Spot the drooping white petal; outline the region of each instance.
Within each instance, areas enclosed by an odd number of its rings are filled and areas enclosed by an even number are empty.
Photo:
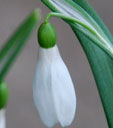
[[[6,125],[5,122],[6,124],[5,119],[5,110],[0,110],[0,128],[5,128],[6,126]]]
[[[72,81],[69,74],[67,69],[60,56],[57,46],[55,46],[55,47],[47,49],[41,48],[40,46],[39,50],[39,54],[37,67],[35,77],[33,88],[33,95],[35,104],[37,109],[44,124],[48,127],[52,127],[58,122],[60,122],[62,126],[68,126],[72,121],[74,117],[76,106],[76,99]]]
[[[33,93],[34,101],[40,115],[41,119],[43,122],[47,127],[51,127],[55,125],[58,121],[57,120],[56,114],[53,102],[52,90],[51,79],[51,71],[50,73],[51,69],[52,60],[53,56],[52,58],[54,51],[54,49],[49,49],[47,50],[40,47],[39,50],[39,54],[37,67],[36,71],[34,84],[33,87]]]
[[[63,127],[68,126],[72,123],[75,113],[76,107],[76,98],[73,84],[69,73],[68,70],[63,61],[60,57],[59,59],[55,59],[57,60],[52,63],[52,75],[51,73],[52,79],[51,78],[52,84],[52,91],[54,100],[53,100],[55,105],[56,113],[59,121]]]

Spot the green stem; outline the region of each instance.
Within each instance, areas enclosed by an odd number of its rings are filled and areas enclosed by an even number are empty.
[[[58,13],[52,12],[48,14],[45,19],[45,22],[48,22],[50,18],[54,16],[54,17],[58,17],[68,21],[71,22],[73,22],[77,24],[75,25],[80,25],[84,28],[86,29],[84,30],[85,29],[80,29],[80,27],[77,27],[77,29],[78,29],[82,32],[88,37],[95,42],[95,44],[105,51],[105,52],[113,58],[113,48],[112,44],[108,42],[108,39],[107,42],[104,38],[104,37],[101,36],[96,30],[95,28],[94,30],[94,28],[87,25],[87,24],[80,20],[76,18],[73,18],[69,16],[65,15],[61,13]],[[87,33],[86,31],[87,29],[88,31]]]

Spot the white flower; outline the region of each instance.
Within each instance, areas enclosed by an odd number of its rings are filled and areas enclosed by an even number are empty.
[[[57,46],[56,45],[53,47],[48,49],[42,48],[40,46],[39,51],[38,61],[37,65],[35,77],[33,88],[33,95],[35,104],[38,111],[40,115],[40,117],[43,123],[48,127],[53,127],[56,123],[60,122],[60,124],[64,127],[70,125],[72,122],[75,114],[76,106],[76,98],[73,84],[69,73],[67,68],[64,63],[59,53]]]
[[[0,128],[5,128],[5,110],[3,109],[1,110],[0,111]]]

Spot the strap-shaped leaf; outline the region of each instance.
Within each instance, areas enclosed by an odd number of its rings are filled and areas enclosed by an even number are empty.
[[[86,54],[90,64],[97,86],[102,102],[106,116],[108,122],[109,128],[113,128],[113,61],[111,57],[109,56],[101,49],[96,45],[87,37],[80,31],[77,29],[75,24],[68,22],[71,26],[74,32],[78,38]],[[78,14],[76,8],[76,4],[79,6],[91,16],[99,26],[104,33],[113,45],[113,39],[111,35],[101,19],[90,5],[84,0],[57,0],[57,2],[54,0],[42,0],[49,8],[56,12],[60,12],[64,14],[66,14],[66,12],[69,16],[73,16],[70,14],[74,13],[76,15]],[[87,17],[83,17],[86,18],[88,22],[88,20]],[[60,6],[57,5],[59,4]],[[80,12],[83,13],[85,12]],[[71,11],[73,12],[70,12]]]
[[[17,57],[17,56],[21,51],[21,50],[27,41],[37,24],[40,19],[40,13],[38,9],[37,9],[35,10],[34,10],[24,22],[24,23],[20,25],[20,26],[14,33],[11,37],[5,44],[1,49],[0,52],[0,83],[3,80],[9,69],[13,63],[14,61]]]

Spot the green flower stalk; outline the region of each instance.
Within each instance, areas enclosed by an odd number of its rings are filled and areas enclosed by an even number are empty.
[[[113,46],[107,38],[102,32],[100,34],[96,29],[96,27],[91,24],[89,24],[85,21],[75,17],[76,18],[72,17],[71,17],[65,14],[65,15],[61,13],[56,13],[52,12],[54,13],[49,13],[46,18],[45,21],[45,22],[49,22],[47,21],[52,17],[58,17],[68,21],[68,22],[72,22],[72,23],[76,24],[78,30],[82,32],[85,35],[92,40],[93,40],[93,44],[94,43],[104,50],[105,52],[113,58]]]

